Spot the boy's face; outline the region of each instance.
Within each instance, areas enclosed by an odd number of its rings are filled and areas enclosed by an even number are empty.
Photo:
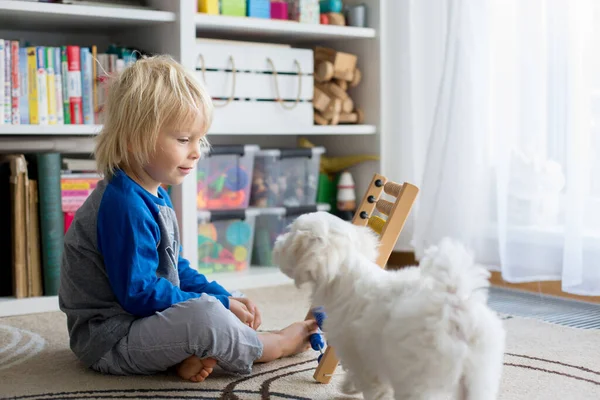
[[[201,117],[196,119],[187,129],[181,130],[167,130],[160,133],[157,141],[155,153],[150,158],[149,162],[144,169],[150,181],[149,183],[152,187],[152,192],[155,193],[154,186],[158,189],[159,184],[176,185],[181,184],[186,176],[190,174],[195,166],[201,155],[201,141],[204,136],[203,125]]]

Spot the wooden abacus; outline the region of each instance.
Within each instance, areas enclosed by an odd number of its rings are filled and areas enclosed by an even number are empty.
[[[361,226],[368,226],[380,235],[379,253],[377,263],[381,268],[385,268],[390,255],[397,241],[418,193],[418,188],[412,184],[406,183],[400,184],[389,181],[382,175],[375,174],[353,218],[352,223]],[[328,346],[319,363],[313,376],[315,380],[321,383],[329,383],[339,362],[332,346]],[[394,202],[388,201],[380,198],[383,192],[396,198]],[[386,220],[373,214],[375,210],[386,216]],[[312,317],[312,311],[308,312],[307,318]]]

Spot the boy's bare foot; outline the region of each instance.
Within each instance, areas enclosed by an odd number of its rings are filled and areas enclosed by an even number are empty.
[[[315,320],[304,320],[306,321],[296,322],[292,324],[280,331],[271,332],[267,332],[259,335],[259,338],[263,344],[263,354],[256,362],[268,362],[276,359],[293,355],[306,351],[310,348],[309,336],[319,330]]]
[[[205,380],[213,370],[213,368],[216,364],[216,360],[211,358],[201,359],[194,355],[181,362],[177,367],[177,372],[180,377],[186,380],[189,380],[193,382],[201,382]]]

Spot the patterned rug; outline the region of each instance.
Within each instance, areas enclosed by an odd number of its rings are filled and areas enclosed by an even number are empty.
[[[60,399],[261,399],[315,399],[324,400],[357,398],[342,395],[338,389],[343,373],[339,368],[330,385],[316,384],[312,377],[316,363],[316,352],[310,351],[298,356],[256,366],[251,376],[243,377],[228,375],[217,369],[205,383],[195,384],[182,381],[172,373],[140,377],[105,376],[83,368],[69,350],[64,314],[56,313],[0,318],[0,399]],[[590,400],[600,398],[600,330],[585,330],[561,326],[526,318],[506,316],[504,321],[508,331],[507,346],[500,399],[525,399],[532,400],[565,399]],[[288,285],[245,292],[261,307],[264,323],[262,329],[276,329],[303,318],[308,306],[306,293]]]

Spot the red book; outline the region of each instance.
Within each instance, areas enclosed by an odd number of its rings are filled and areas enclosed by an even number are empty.
[[[81,74],[80,51],[80,47],[69,45],[67,49],[68,77],[68,92],[71,116],[71,124],[83,124],[83,111]]]

